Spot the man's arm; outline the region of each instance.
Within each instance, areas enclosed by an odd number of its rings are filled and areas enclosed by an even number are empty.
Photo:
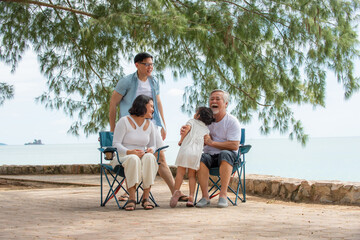
[[[204,143],[209,146],[222,150],[231,150],[235,151],[238,150],[240,142],[241,141],[230,141],[220,142],[216,142],[211,139],[210,135],[205,135],[204,138]]]
[[[110,100],[109,113],[109,117],[110,131],[113,132],[114,132],[116,121],[117,106],[120,102],[122,100],[123,96],[114,90]]]
[[[157,99],[157,103],[160,115],[162,119],[164,125],[162,129],[161,130],[162,139],[165,140],[166,136],[166,125],[164,116],[162,103],[160,97],[160,95],[157,95],[156,98]]]

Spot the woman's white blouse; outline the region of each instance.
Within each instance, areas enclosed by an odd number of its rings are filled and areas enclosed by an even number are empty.
[[[128,149],[129,150],[136,149],[145,150],[148,148],[154,149],[152,150],[155,151],[155,129],[153,123],[150,121],[150,124],[146,130],[144,130],[145,123],[150,120],[146,120],[141,126],[138,126],[134,120],[129,116],[123,116],[117,123],[114,132],[113,143],[113,147],[116,147],[118,152],[120,156],[125,156]],[[128,117],[130,117],[135,125],[136,129],[133,128],[130,123]]]

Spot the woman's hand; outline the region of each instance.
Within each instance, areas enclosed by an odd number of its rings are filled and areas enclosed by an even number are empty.
[[[144,151],[147,153],[154,153],[154,152],[152,148],[148,148]]]
[[[137,149],[132,149],[134,150],[129,150],[127,151],[127,155],[133,154],[137,155],[140,159],[145,153],[143,150]]]
[[[167,133],[165,129],[163,128],[165,127],[161,128],[161,132],[162,140],[165,140]]]

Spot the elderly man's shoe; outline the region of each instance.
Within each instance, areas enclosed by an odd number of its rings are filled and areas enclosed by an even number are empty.
[[[220,197],[219,198],[217,206],[219,208],[224,208],[228,207],[228,203],[226,198]]]
[[[196,207],[201,208],[202,208],[206,207],[210,205],[210,200],[205,200],[207,199],[203,198],[197,203],[196,202]]]

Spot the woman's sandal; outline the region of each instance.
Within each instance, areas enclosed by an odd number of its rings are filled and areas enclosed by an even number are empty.
[[[128,201],[125,206],[124,209],[127,211],[134,211],[136,208],[136,201],[134,200],[128,200]]]
[[[193,202],[189,200],[188,202],[187,200],[186,207],[194,207],[194,203]]]
[[[150,199],[143,199],[142,202],[141,206],[146,210],[152,210],[155,206],[148,200]]]
[[[188,196],[184,195],[182,195],[179,199],[178,201],[181,202],[187,202],[189,198]]]

